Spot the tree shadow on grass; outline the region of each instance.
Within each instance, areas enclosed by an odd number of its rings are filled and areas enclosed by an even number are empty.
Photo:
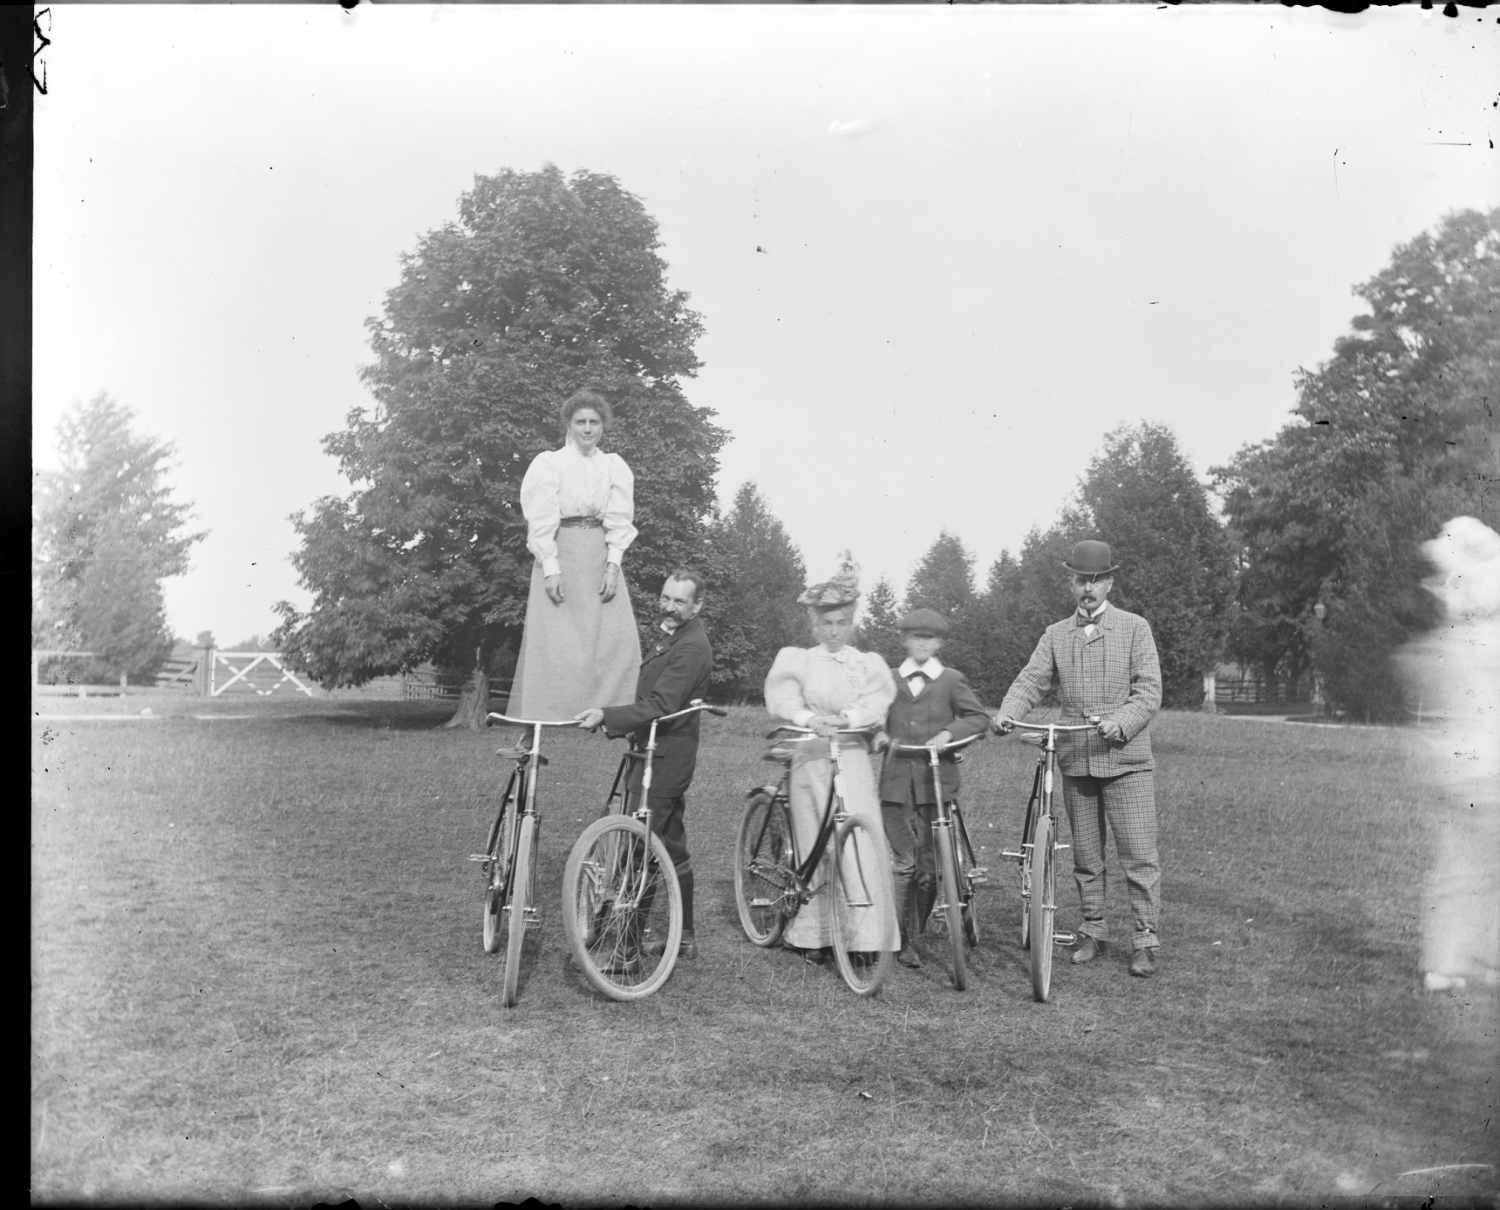
[[[315,716],[321,721],[337,726],[358,729],[413,731],[440,729],[452,716],[452,705],[427,702],[391,701],[374,700],[338,704],[334,710],[319,713]]]

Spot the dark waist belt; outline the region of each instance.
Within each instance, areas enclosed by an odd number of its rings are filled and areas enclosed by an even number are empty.
[[[574,516],[572,517],[563,517],[559,522],[559,527],[573,527],[602,528],[604,523],[601,518],[592,516]]]

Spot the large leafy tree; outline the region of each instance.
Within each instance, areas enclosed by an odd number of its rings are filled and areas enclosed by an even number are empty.
[[[1221,523],[1215,518],[1206,492],[1166,426],[1147,422],[1120,428],[1109,434],[1086,470],[1079,490],[1079,503],[1096,536],[1109,543],[1122,567],[1110,598],[1124,608],[1143,614],[1151,625],[1161,660],[1164,705],[1192,707],[1203,702],[1203,676],[1214,669],[1224,651],[1235,588],[1234,552]]]
[[[362,373],[376,405],[350,411],[345,428],[324,441],[355,490],[343,498],[325,497],[294,519],[302,543],[293,560],[314,601],[305,614],[283,601],[277,642],[326,686],[356,684],[428,661],[474,671],[468,694],[453,721],[481,725],[491,668],[504,670],[518,648],[531,566],[518,499],[520,481],[533,455],[560,442],[559,405],[577,388],[590,385],[611,399],[617,422],[606,441],[635,471],[637,540],[625,562],[634,596],[654,595],[670,567],[699,556],[713,504],[713,481],[724,436],[709,410],[688,403],[680,382],[699,368],[693,347],[702,327],[685,294],[668,286],[656,223],[639,201],[609,175],[582,171],[567,176],[551,165],[535,173],[511,171],[480,177],[458,203],[458,219],[422,236],[386,299],[383,315],[367,322],[375,360]]]
[[[186,529],[192,515],[191,505],[175,501],[168,479],[175,452],[169,443],[135,433],[133,412],[103,392],[87,403],[74,406],[60,422],[57,435],[58,469],[39,475],[33,532],[33,644],[47,649],[94,651],[90,675],[148,678],[160,667],[174,644],[165,620],[162,581],[187,571],[191,547],[206,534]]]
[[[709,580],[704,616],[715,652],[714,684],[727,696],[738,699],[760,699],[765,676],[778,649],[805,641],[804,611],[795,603],[806,582],[803,558],[753,483],[747,482],[739,488],[730,511],[712,527],[705,569]]]
[[[1235,652],[1268,672],[1294,678],[1310,669],[1321,677],[1332,706],[1365,718],[1398,717],[1404,708],[1403,684],[1393,656],[1400,646],[1435,621],[1434,605],[1419,585],[1427,570],[1419,546],[1451,516],[1467,513],[1500,525],[1500,459],[1494,410],[1500,394],[1500,214],[1500,210],[1451,214],[1434,230],[1396,248],[1388,267],[1353,290],[1370,311],[1356,316],[1326,363],[1298,377],[1298,401],[1291,420],[1272,440],[1243,449],[1229,466],[1216,469],[1242,564]]]

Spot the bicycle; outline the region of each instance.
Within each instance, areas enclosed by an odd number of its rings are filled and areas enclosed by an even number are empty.
[[[722,717],[728,711],[696,700],[684,709],[652,720],[644,749],[631,748],[623,754],[605,804],[605,815],[589,824],[572,847],[565,866],[562,896],[562,920],[576,964],[594,988],[616,1000],[641,999],[657,990],[671,974],[678,955],[683,923],[681,890],[675,868],[662,840],[652,833],[649,801],[659,724],[704,710]],[[627,789],[636,763],[642,764],[640,789],[633,796]]]
[[[1095,730],[1100,720],[1095,715],[1088,724],[1064,725],[1055,723],[1035,724],[1006,719],[996,725],[1003,731],[1009,727],[1043,736],[1024,821],[1022,843],[1018,850],[1003,849],[1001,855],[1017,859],[1020,870],[1022,913],[1020,937],[1022,949],[1028,949],[1034,1000],[1046,1002],[1050,995],[1054,944],[1072,944],[1075,934],[1055,932],[1056,894],[1056,853],[1072,846],[1057,841],[1057,819],[1054,790],[1056,767],[1056,740],[1057,734]]]
[[[508,1008],[516,1004],[520,968],[526,930],[540,922],[534,903],[538,820],[536,806],[539,772],[548,762],[539,752],[543,727],[577,726],[573,720],[559,721],[522,720],[490,711],[486,721],[514,724],[530,729],[529,747],[523,739],[512,754],[502,750],[496,755],[512,755],[515,762],[489,833],[484,852],[469,854],[469,860],[482,863],[485,882],[483,913],[483,948],[487,954],[499,951],[502,926],[507,938],[502,975],[502,1004]]]
[[[752,944],[765,948],[779,941],[790,920],[817,896],[827,891],[833,920],[832,949],[843,981],[858,995],[872,995],[880,989],[894,965],[894,950],[864,948],[860,938],[884,932],[886,921],[873,888],[883,879],[891,901],[889,861],[874,863],[882,868],[866,870],[870,855],[885,853],[868,824],[845,811],[838,743],[828,743],[832,772],[827,800],[815,840],[806,856],[799,856],[791,823],[788,788],[794,751],[789,745],[811,742],[817,734],[808,728],[780,725],[769,732],[766,738],[784,741],[771,748],[764,758],[784,764],[779,781],[751,790],[738,830],[734,871],[736,902],[742,927]],[[869,736],[869,729],[839,729],[835,734]],[[804,738],[785,739],[794,733]]]
[[[957,801],[949,799],[943,792],[940,768],[940,754],[957,751],[982,736],[976,735],[941,746],[890,743],[892,754],[927,754],[937,808],[931,824],[938,877],[938,899],[930,914],[948,938],[952,961],[952,977],[955,988],[961,991],[967,987],[967,952],[978,945],[978,929],[973,900],[977,887],[987,880],[987,870],[979,866]]]

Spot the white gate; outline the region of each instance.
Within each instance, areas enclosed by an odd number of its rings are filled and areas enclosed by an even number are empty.
[[[282,664],[280,653],[270,652],[229,652],[213,650],[209,671],[209,696],[217,697],[240,681],[260,696],[269,696],[289,682],[292,687],[311,697],[314,692]],[[281,677],[265,689],[249,675],[263,664],[281,673]],[[218,683],[221,664],[231,675],[222,684]]]

